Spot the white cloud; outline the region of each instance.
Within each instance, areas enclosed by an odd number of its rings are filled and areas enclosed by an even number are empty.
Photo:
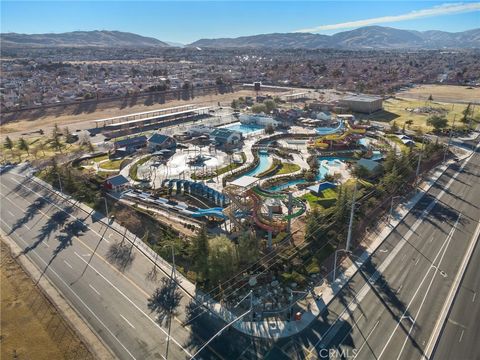
[[[295,32],[310,32],[308,33],[318,32],[326,30],[333,30],[354,28],[376,24],[385,23],[397,22],[414,19],[444,15],[463,13],[480,11],[480,2],[474,3],[452,3],[444,4],[426,9],[412,11],[406,14],[390,16],[386,16],[368,19],[354,21],[334,24],[326,25],[321,25],[316,27],[298,30]]]

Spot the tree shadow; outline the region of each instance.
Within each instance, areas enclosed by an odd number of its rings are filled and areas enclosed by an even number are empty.
[[[27,207],[25,211],[24,216],[16,221],[8,235],[10,235],[17,230],[22,227],[34,218],[47,203],[46,199],[42,197],[39,197],[32,203]]]
[[[165,277],[161,279],[161,284],[154,292],[150,298],[148,299],[147,306],[151,312],[155,312],[157,316],[157,322],[161,325],[168,322],[173,315],[175,314],[183,296],[178,287],[177,280]]]
[[[70,207],[65,210],[59,210],[52,215],[42,227],[33,244],[26,247],[22,252],[23,256],[24,255],[33,250],[41,243],[45,240],[49,238],[51,234],[59,230],[66,224],[69,217],[69,213],[73,209]]]
[[[129,246],[123,242],[117,242],[111,245],[110,246],[107,252],[106,259],[118,269],[119,271],[124,272],[130,267],[136,255],[133,252],[133,244]]]

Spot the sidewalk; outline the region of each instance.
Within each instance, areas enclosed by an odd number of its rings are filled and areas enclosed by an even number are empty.
[[[340,271],[341,264],[338,265],[338,278],[332,283],[326,283],[321,286],[317,286],[305,299],[297,301],[297,304],[307,301],[306,311],[303,312],[300,320],[296,321],[265,320],[261,321],[239,321],[231,325],[239,331],[250,336],[269,338],[279,338],[292,336],[303,330],[314,321],[323,310],[332,300],[364,263],[375,251],[392,231],[404,218],[445,171],[449,167],[449,163],[431,171],[427,178],[419,186],[420,191],[413,196],[407,203],[395,208],[395,219],[390,222],[390,226],[385,226],[355,262],[344,271]],[[191,297],[201,304],[212,313],[228,323],[234,320],[238,317],[218,302],[203,294],[194,284],[177,272],[179,286]],[[173,271],[171,265],[160,257],[149,247],[125,228],[115,222],[111,222],[109,226],[128,240],[144,255],[151,261],[156,263],[162,272],[167,276]],[[73,203],[91,216],[99,218],[103,222],[107,221],[104,215],[96,212],[91,208],[56,190],[49,184],[32,176],[33,180],[51,191]],[[463,158],[470,156],[468,152]]]
[[[449,164],[433,169],[427,179],[422,182],[419,187],[420,191],[415,194],[408,202],[397,207],[394,212],[394,219],[386,226],[382,230],[373,240],[364,252],[356,258],[355,262],[349,266],[343,271],[341,271],[342,263],[337,266],[338,272],[337,278],[334,282],[328,283],[315,287],[303,301],[308,304],[302,307],[304,311],[300,320],[294,321],[265,320],[261,322],[249,322],[243,321],[232,325],[238,330],[248,335],[274,339],[292,336],[303,330],[314,321],[323,310],[336,296],[353,276],[358,272],[360,267],[364,264],[395,228],[408,214],[410,211],[430,189],[444,172],[448,168]],[[468,157],[471,154],[467,154],[464,158]],[[387,266],[390,260],[383,266]]]

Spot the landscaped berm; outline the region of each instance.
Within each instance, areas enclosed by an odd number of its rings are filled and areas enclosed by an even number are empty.
[[[0,359],[28,359],[43,360],[66,359],[95,359],[92,355],[46,297],[39,290],[11,255],[8,247],[1,239],[1,262],[0,266],[1,284],[1,316]]]

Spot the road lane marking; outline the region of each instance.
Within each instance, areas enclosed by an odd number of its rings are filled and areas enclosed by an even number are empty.
[[[472,302],[475,302],[476,294],[476,292],[474,292],[472,298]]]
[[[375,273],[370,277],[366,283],[340,314],[332,325],[328,328],[323,337],[320,334],[320,338],[314,346],[314,350],[326,338],[335,326],[338,326],[338,321],[341,319],[347,321],[353,311],[357,308],[359,303],[360,303],[370,290],[371,283],[376,281],[380,275],[398,255],[398,254],[409,239],[435,206],[445,192],[443,189],[439,196],[428,205],[423,211],[419,217],[404,236],[402,236],[400,240],[387,257],[380,265]],[[448,190],[448,186],[444,188]]]
[[[99,294],[98,290],[96,290],[90,283],[89,286],[96,294],[100,296],[100,292]]]
[[[115,335],[105,324],[90,308],[71,287],[71,286],[64,281],[62,277],[60,277],[56,271],[50,265],[49,269],[64,285],[82,304],[95,318],[108,332],[120,345],[128,354],[132,359],[137,360],[132,354],[125,346]],[[41,256],[37,253],[35,249],[34,249],[29,253],[33,253],[45,266],[48,266],[47,262],[45,262]],[[14,231],[12,234],[15,234],[18,238],[21,241],[27,246],[29,246],[28,242],[24,240],[21,236]],[[3,219],[0,219],[6,226],[12,229]]]
[[[477,243],[480,238],[480,220],[470,241],[470,244],[463,258],[458,271],[442,308],[441,315],[438,319],[436,324],[431,334],[432,334],[422,357],[429,360],[431,356],[440,335],[440,331],[443,326],[447,317],[448,311],[451,307],[453,303],[455,294],[456,294],[462,277],[465,272],[469,262],[471,258],[475,247]],[[477,149],[480,145],[480,142],[477,146]]]
[[[445,255],[447,249],[456,230],[461,214],[459,214],[457,218],[455,223],[449,233],[446,239],[432,261],[432,266],[436,262],[438,257],[440,256],[438,263],[438,265],[428,268],[421,282],[407,305],[403,314],[402,318],[406,317],[410,319],[411,323],[412,323],[401,348],[398,354],[397,359],[398,360],[403,352],[404,349],[416,322],[416,320],[419,316],[425,302],[428,294],[435,279],[438,269],[442,262]],[[414,319],[410,316],[406,316],[409,309],[415,299],[423,284],[429,275],[431,269],[434,269],[433,275],[423,297]],[[400,325],[401,320],[397,322],[397,323],[391,334],[377,358],[377,360],[381,358],[390,342],[397,330]]]
[[[362,345],[357,351],[353,359],[355,359],[359,354],[365,345],[367,343],[370,336],[371,335],[378,325],[380,321],[378,320],[365,339],[365,340]]]
[[[464,333],[464,329],[462,329],[460,337],[458,342],[461,343]]]
[[[133,326],[134,325],[129,322],[131,321],[129,321],[121,314],[119,314],[127,323],[128,324],[134,329],[136,328]]]
[[[66,264],[66,265],[72,269],[73,269],[72,265],[71,265],[65,260],[62,261]]]
[[[7,210],[7,211],[11,216],[15,218],[15,216],[11,211]]]
[[[43,241],[42,244],[46,246],[45,247],[49,248],[50,247],[47,242]]]
[[[75,255],[85,263],[89,267],[96,273],[101,277],[113,288],[121,295],[134,307],[166,335],[168,335],[168,333],[153,319],[141,309],[126,295],[101,273],[91,264],[88,263],[85,259],[75,252]],[[190,357],[192,357],[192,354],[178,342],[175,338],[171,337],[172,341]]]

